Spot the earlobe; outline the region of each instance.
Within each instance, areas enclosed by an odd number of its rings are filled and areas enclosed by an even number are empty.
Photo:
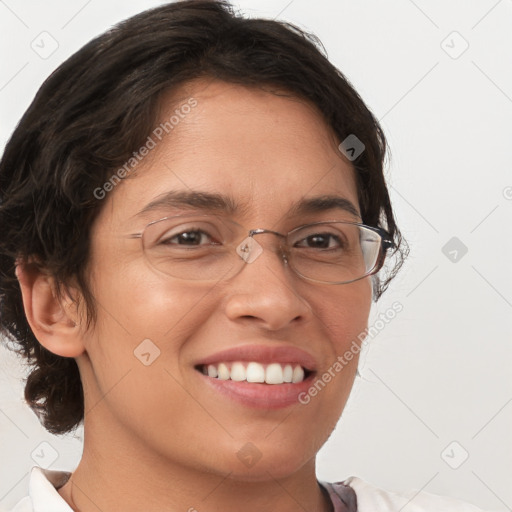
[[[76,325],[77,319],[76,315],[72,314],[71,299],[67,301],[59,297],[56,291],[55,279],[42,271],[37,264],[30,263],[18,263],[16,267],[16,273],[21,289],[25,314],[32,330],[39,343],[52,353],[64,357],[77,357],[85,351],[80,331]]]

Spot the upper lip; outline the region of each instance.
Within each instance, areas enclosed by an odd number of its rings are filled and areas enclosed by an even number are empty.
[[[197,362],[195,366],[199,366],[213,364],[217,364],[223,362],[258,362],[262,364],[280,363],[282,364],[291,363],[298,364],[310,371],[315,371],[317,367],[314,357],[305,351],[296,347],[289,346],[241,345],[232,348],[217,352],[204,358]]]

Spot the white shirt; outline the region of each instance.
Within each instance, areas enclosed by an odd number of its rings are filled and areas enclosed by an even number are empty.
[[[423,492],[412,491],[408,493],[402,494],[382,490],[356,477],[351,477],[343,482],[355,491],[358,503],[357,512],[482,512],[486,512],[474,506],[460,501]],[[69,472],[42,469],[38,467],[32,467],[29,484],[29,495],[20,501],[10,512],[74,512],[56,490],[68,480]],[[329,494],[337,484],[328,484]]]

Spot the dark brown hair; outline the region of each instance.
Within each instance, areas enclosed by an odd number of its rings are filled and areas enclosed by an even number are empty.
[[[57,356],[41,346],[28,325],[15,272],[15,261],[37,261],[41,269],[55,278],[61,294],[72,281],[80,288],[86,306],[88,327],[95,318],[95,303],[87,285],[87,268],[91,226],[103,204],[94,194],[149,136],[157,119],[159,100],[163,94],[195,78],[208,77],[247,86],[271,86],[314,104],[341,142],[353,133],[365,144],[365,150],[353,163],[356,173],[360,206],[364,223],[386,229],[396,244],[394,264],[384,277],[375,280],[374,297],[379,297],[402,263],[405,249],[395,222],[383,173],[386,142],[378,122],[342,73],[329,62],[318,39],[290,24],[264,19],[248,19],[238,15],[225,1],[185,0],[146,11],[125,21],[90,42],[66,61],[45,81],[8,142],[0,164],[0,223],[2,230],[0,245],[0,332],[10,339],[32,367],[25,389],[25,398],[47,430],[56,434],[66,433],[81,423],[84,412],[83,393],[78,368],[74,359]]]

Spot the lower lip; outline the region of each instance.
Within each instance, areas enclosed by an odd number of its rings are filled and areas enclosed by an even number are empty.
[[[244,381],[223,380],[209,377],[199,372],[197,372],[200,377],[206,381],[207,385],[231,399],[237,402],[250,407],[265,409],[279,409],[300,403],[298,397],[302,393],[306,393],[310,387],[314,377],[314,373],[310,374],[305,380],[299,383],[269,384],[255,383],[251,383]]]

